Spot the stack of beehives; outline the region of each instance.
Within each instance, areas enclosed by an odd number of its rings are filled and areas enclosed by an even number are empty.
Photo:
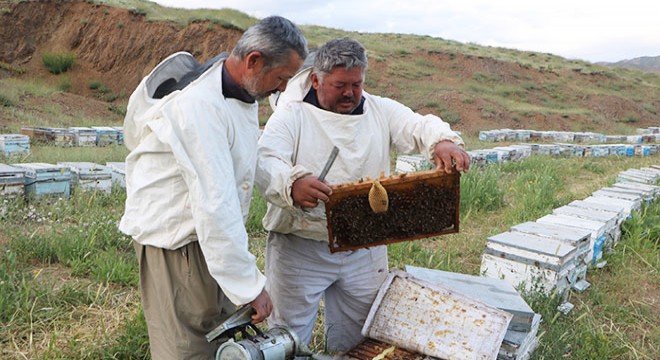
[[[552,214],[540,218],[535,221],[512,226],[510,231],[489,237],[482,257],[481,272],[485,276],[502,279],[517,287],[522,286],[529,290],[538,290],[547,293],[554,291],[567,295],[569,289],[585,290],[589,285],[586,279],[588,265],[604,266],[603,256],[620,238],[620,225],[634,211],[639,210],[643,203],[655,200],[660,194],[660,186],[655,185],[660,179],[660,167],[655,165],[647,168],[627,170],[619,174],[618,182],[611,186],[596,191],[589,197],[555,209]]]
[[[125,187],[125,163],[121,162],[107,163],[105,166],[89,162],[58,162],[57,164],[41,163],[32,163],[0,164],[0,198],[13,198],[27,195],[28,198],[40,198],[44,196],[56,196],[66,198],[70,196],[72,185],[84,191],[102,191],[107,193],[111,192],[112,185],[116,184],[121,187]]]
[[[637,135],[608,135],[590,132],[543,131],[514,129],[500,129],[479,131],[479,139],[482,141],[501,142],[508,141],[550,141],[565,142],[588,143],[612,143],[619,142],[632,144],[660,142],[660,127],[650,127],[646,129],[637,129]]]
[[[42,142],[59,146],[105,146],[113,144],[123,145],[123,127],[97,126],[92,127],[70,127],[66,128],[46,127],[21,127],[21,134],[27,136],[37,142]]]

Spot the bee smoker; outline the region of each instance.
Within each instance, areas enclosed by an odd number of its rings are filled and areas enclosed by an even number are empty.
[[[312,356],[306,345],[302,343],[294,331],[286,327],[275,327],[267,331],[263,332],[251,324],[251,316],[254,312],[251,306],[247,305],[233,313],[228,319],[206,335],[207,341],[211,342],[217,340],[222,343],[216,352],[215,360],[286,360],[293,359],[297,356]],[[236,337],[241,334],[239,341]]]

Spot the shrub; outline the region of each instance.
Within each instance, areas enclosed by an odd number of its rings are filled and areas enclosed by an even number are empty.
[[[65,78],[61,79],[58,85],[58,88],[60,91],[67,92],[72,88],[72,83],[71,79],[67,77],[68,78]]]
[[[46,52],[42,58],[43,63],[50,73],[55,74],[60,74],[65,72],[69,70],[73,65],[75,61],[75,54],[71,52],[56,53],[54,52]]]
[[[14,102],[7,96],[3,94],[0,94],[0,106],[7,107],[9,107],[14,106]]]
[[[103,86],[102,82],[101,82],[97,80],[91,80],[88,84],[89,89],[94,90],[101,88]]]

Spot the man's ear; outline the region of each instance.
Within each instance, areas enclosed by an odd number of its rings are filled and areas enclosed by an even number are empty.
[[[316,73],[312,72],[310,78],[312,86],[315,90],[318,90],[320,83],[319,79]]]
[[[257,51],[251,51],[245,58],[245,62],[246,70],[256,71],[255,70],[259,71],[263,65],[264,58],[261,52]]]

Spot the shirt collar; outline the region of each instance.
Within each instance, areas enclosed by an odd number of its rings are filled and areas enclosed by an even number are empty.
[[[232,98],[247,103],[255,103],[255,98],[251,96],[248,92],[237,84],[231,77],[228,72],[226,68],[223,63],[222,72],[222,91],[225,98]]]
[[[303,101],[313,105],[319,108],[322,108],[318,102],[317,93],[313,86],[311,87],[309,91],[303,100]],[[364,113],[364,107],[365,97],[363,96],[362,95],[359,106],[349,115],[360,115]]]

